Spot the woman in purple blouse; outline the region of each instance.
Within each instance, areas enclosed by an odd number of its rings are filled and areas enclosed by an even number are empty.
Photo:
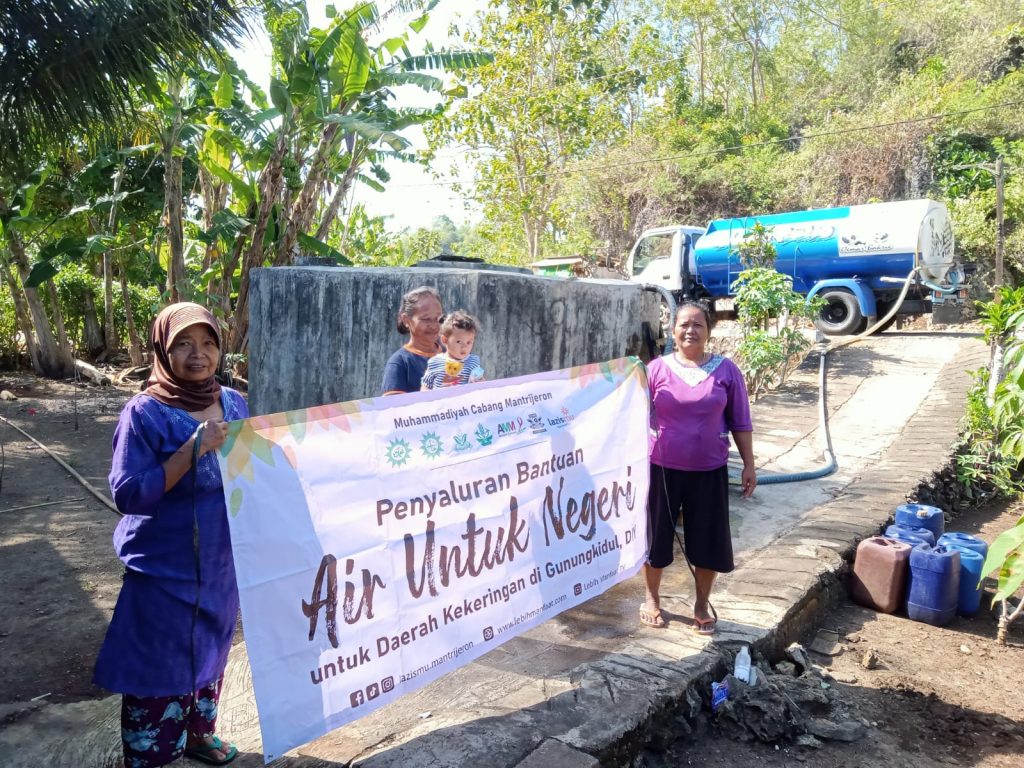
[[[217,766],[232,761],[239,752],[214,735],[220,687],[238,611],[238,599],[221,477],[214,452],[225,443],[228,421],[248,417],[243,397],[215,381],[222,346],[216,318],[199,304],[181,303],[166,307],[153,322],[154,365],[147,389],[126,403],[114,435],[110,485],[115,503],[124,514],[114,533],[115,548],[125,567],[124,581],[95,670],[95,683],[123,694],[121,720],[125,768],[148,768],[172,763],[183,754]],[[198,455],[196,469],[192,468],[194,450]]]
[[[705,306],[689,300],[678,307],[672,332],[676,351],[653,361],[647,368],[652,406],[651,472],[648,507],[649,557],[644,569],[646,598],[639,612],[642,624],[659,628],[668,625],[660,609],[659,591],[663,569],[673,562],[673,541],[677,519],[682,511],[686,555],[695,571],[694,629],[701,634],[713,634],[716,624],[708,601],[716,574],[734,569],[729,519],[727,462],[730,432],[743,461],[742,490],[744,498],[751,496],[757,483],[752,444],[752,427],[745,381],[737,366],[725,357],[708,353],[706,347],[713,321]]]

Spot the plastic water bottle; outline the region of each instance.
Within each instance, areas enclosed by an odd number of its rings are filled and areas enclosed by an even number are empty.
[[[749,683],[751,667],[751,658],[748,646],[744,645],[737,654],[735,659],[734,676],[745,683]]]

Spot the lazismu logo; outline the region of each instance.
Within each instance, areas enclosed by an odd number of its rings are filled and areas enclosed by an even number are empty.
[[[568,408],[563,406],[561,409],[561,415],[553,418],[548,418],[547,421],[548,425],[555,427],[564,427],[571,423],[575,418]]]

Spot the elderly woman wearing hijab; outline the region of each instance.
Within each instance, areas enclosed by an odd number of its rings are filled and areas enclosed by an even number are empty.
[[[116,505],[124,514],[114,533],[115,549],[126,567],[123,585],[95,669],[95,683],[123,694],[121,718],[125,767],[148,768],[175,762],[183,754],[213,765],[227,764],[237,756],[237,749],[214,736],[219,693],[239,606],[221,477],[213,452],[225,443],[228,421],[247,417],[247,405],[238,393],[220,385],[214,377],[221,354],[221,340],[216,318],[202,306],[182,302],[165,308],[155,319],[152,334],[154,361],[148,387],[125,404],[114,437],[110,485]]]
[[[419,286],[403,295],[396,326],[399,333],[410,337],[409,341],[394,353],[385,365],[381,390],[382,395],[419,392],[429,359],[443,350],[438,343],[443,310],[440,297],[436,290],[428,286]]]

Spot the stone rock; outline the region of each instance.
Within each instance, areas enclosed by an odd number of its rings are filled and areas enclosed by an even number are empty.
[[[697,721],[700,716],[703,704],[700,695],[694,687],[689,687],[686,692],[681,714],[692,724]]]
[[[861,659],[861,665],[864,669],[871,670],[877,668],[879,661],[879,657],[874,649],[868,648],[864,653]]]
[[[804,675],[799,678],[786,680],[783,688],[792,701],[804,711],[811,712],[815,714],[826,714],[831,706],[831,699],[827,690],[821,687],[821,681],[812,675]]]
[[[833,632],[826,630],[820,630],[815,637],[809,646],[809,650],[822,655],[829,656],[835,656],[841,654],[844,650],[838,641],[838,633]]]
[[[811,663],[807,656],[804,647],[798,643],[792,643],[785,651],[786,655],[796,666],[800,674],[811,668]]]
[[[8,390],[2,390],[0,393],[0,400],[6,401],[10,401],[17,400],[17,396]]]
[[[845,672],[834,671],[830,674],[834,680],[841,683],[851,684],[855,684],[858,679],[855,675]]]
[[[806,734],[802,734],[797,737],[795,743],[796,745],[815,749],[823,747],[823,741],[808,733]]]
[[[787,676],[796,677],[798,673],[796,665],[788,661],[781,661],[775,664],[775,670],[778,674]]]
[[[716,722],[729,736],[744,741],[758,740],[773,743],[781,741],[790,741],[805,731],[806,716],[789,694],[786,686],[778,684],[792,678],[776,678],[754,688],[738,683],[735,692],[730,679],[730,693],[732,697],[719,708]]]
[[[823,739],[848,742],[852,742],[860,739],[865,735],[866,729],[861,723],[854,721],[845,721],[837,723],[819,718],[811,718],[806,723],[806,732],[812,735]]]
[[[516,768],[546,768],[557,765],[561,768],[599,768],[600,763],[596,758],[588,754],[572,748],[557,739],[548,739],[523,760],[517,764]]]

